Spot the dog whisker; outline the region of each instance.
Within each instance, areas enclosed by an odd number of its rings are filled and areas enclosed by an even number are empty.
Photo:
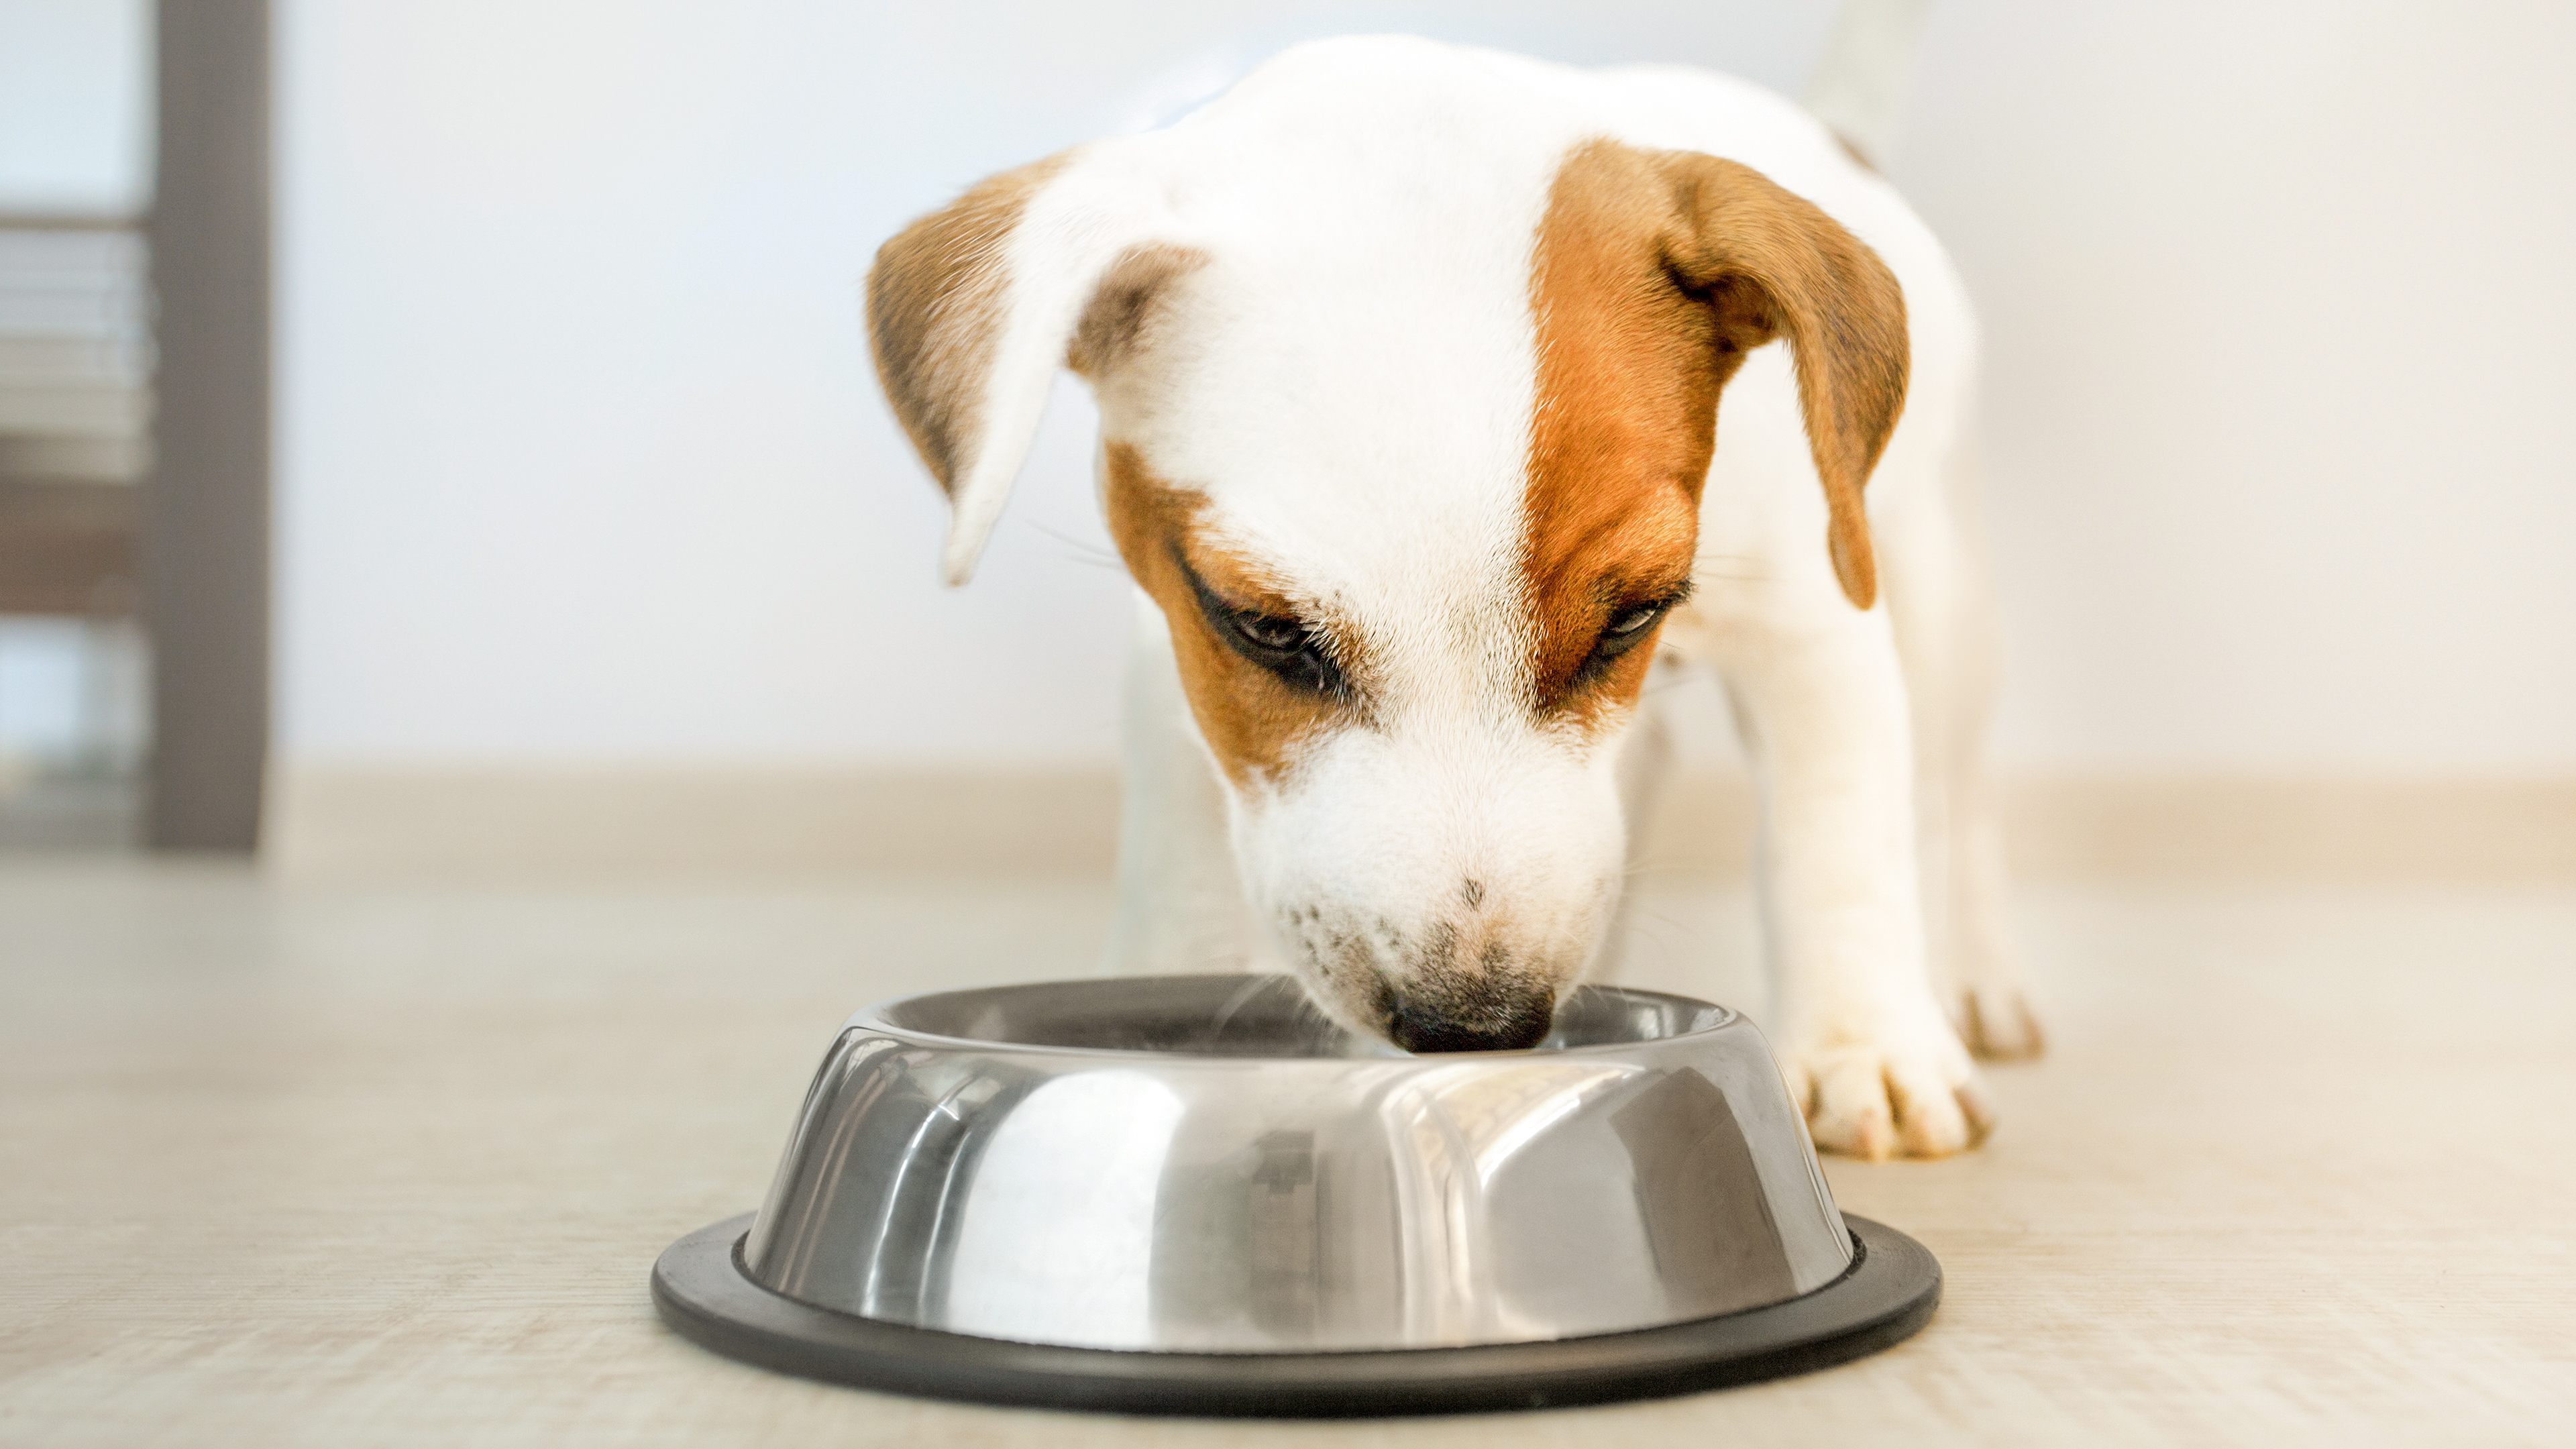
[[[1064,556],[1070,561],[1125,572],[1125,563],[1114,551],[1041,522],[1031,521],[1028,526],[1071,551]]]
[[[1221,1036],[1225,1028],[1244,1005],[1257,995],[1275,984],[1272,978],[1259,975],[1247,977],[1246,984],[1232,993],[1216,1015],[1210,1029],[1211,1040]]]

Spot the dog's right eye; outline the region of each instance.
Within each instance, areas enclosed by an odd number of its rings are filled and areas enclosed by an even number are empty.
[[[1207,624],[1238,655],[1295,688],[1347,702],[1353,698],[1352,686],[1326,636],[1305,620],[1236,607],[1216,594],[1175,548],[1174,559],[1191,586]]]
[[[1269,616],[1247,611],[1233,611],[1231,618],[1233,626],[1248,642],[1263,650],[1284,652],[1296,650],[1308,641],[1308,631],[1303,623],[1294,619]]]
[[[1324,638],[1305,622],[1292,618],[1231,609],[1224,610],[1221,625],[1233,635],[1234,651],[1294,687],[1340,699],[1349,698],[1349,683]]]

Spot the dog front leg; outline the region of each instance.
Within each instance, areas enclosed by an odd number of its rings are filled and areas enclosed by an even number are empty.
[[[1227,828],[1226,802],[1215,764],[1200,738],[1179,678],[1165,619],[1152,599],[1138,590],[1124,688],[1122,729],[1123,769],[1117,864],[1117,906],[1103,970],[1110,974],[1156,974],[1273,969],[1245,904]]]
[[[1820,1146],[1874,1159],[1892,1154],[1940,1156],[1975,1145],[1992,1120],[1970,1058],[1943,1013],[1929,981],[1915,854],[1907,700],[1886,613],[1813,614],[1795,627],[1766,630],[1736,655],[1727,674],[1742,730],[1764,779],[1764,808],[1760,866],[1782,1065]]]
[[[1620,748],[1616,774],[1625,836],[1625,870],[1618,897],[1593,974],[1602,980],[1619,981],[1632,956],[1637,887],[1644,865],[1646,835],[1671,768],[1675,750],[1672,727],[1658,694],[1675,683],[1681,666],[1669,657],[1658,657]]]

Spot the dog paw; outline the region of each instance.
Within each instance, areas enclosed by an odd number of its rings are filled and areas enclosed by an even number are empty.
[[[1917,1025],[1867,1032],[1820,1032],[1796,1041],[1781,1059],[1793,1099],[1800,1104],[1817,1148],[1878,1162],[1896,1155],[1935,1159],[1978,1146],[1993,1128],[1995,1114],[1974,1066],[1960,1040],[1936,1020]]]
[[[2020,989],[2007,983],[1961,987],[1953,1000],[1953,1019],[1963,1043],[1976,1057],[1989,1060],[2023,1060],[2039,1058],[2045,1051],[2045,1034]]]

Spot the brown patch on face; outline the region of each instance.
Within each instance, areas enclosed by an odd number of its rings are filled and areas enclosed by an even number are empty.
[[[867,313],[880,383],[917,452],[945,491],[970,467],[986,378],[999,337],[1007,276],[1002,254],[1030,196],[1068,163],[1068,152],[984,180],[946,208],[920,219],[881,247],[868,278]]]
[[[1785,335],[1793,342],[1806,426],[1832,514],[1828,544],[1843,589],[1857,607],[1869,607],[1877,586],[1860,491],[1901,411],[1908,361],[1902,294],[1881,261],[1821,211],[1739,164],[1692,153],[1656,153],[1598,139],[1575,148],[1561,165],[1535,248],[1531,298],[1538,343],[1538,397],[1529,452],[1523,570],[1534,612],[1533,671],[1539,708],[1586,725],[1633,702],[1645,675],[1651,638],[1614,656],[1606,631],[1625,611],[1675,596],[1689,575],[1720,390],[1751,349]]]
[[[1159,604],[1167,620],[1180,676],[1202,734],[1227,776],[1241,786],[1292,768],[1302,745],[1322,730],[1350,719],[1350,703],[1298,687],[1243,656],[1218,635],[1190,575],[1231,607],[1287,618],[1300,612],[1274,581],[1244,559],[1198,536],[1195,521],[1205,499],[1157,478],[1132,444],[1106,443],[1105,509],[1113,537],[1133,577]]]
[[[1633,648],[1604,670],[1586,672],[1605,630],[1622,609],[1678,591],[1688,580],[1696,538],[1698,501],[1713,449],[1713,420],[1720,387],[1742,358],[1721,335],[1713,309],[1674,283],[1664,259],[1672,217],[1658,168],[1646,152],[1598,141],[1577,149],[1559,171],[1535,250],[1531,301],[1537,330],[1538,388],[1527,475],[1523,571],[1534,615],[1533,677],[1537,704],[1585,723],[1636,698],[1652,648]]]

